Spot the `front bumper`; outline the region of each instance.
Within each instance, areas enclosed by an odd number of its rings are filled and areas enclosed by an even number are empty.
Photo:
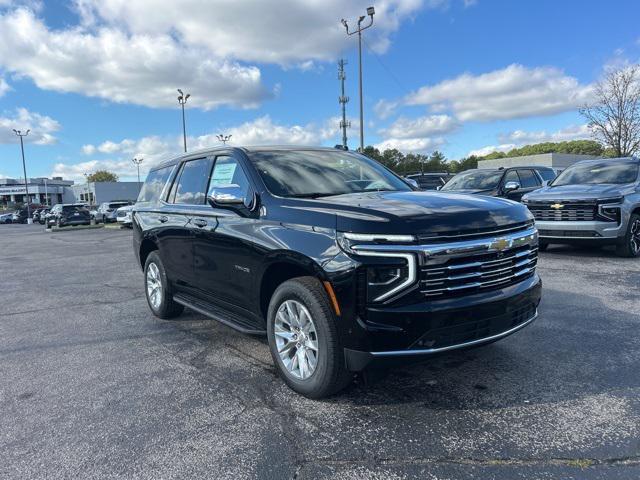
[[[375,311],[370,310],[367,321],[359,321],[361,327],[366,329],[371,350],[366,351],[344,348],[347,369],[357,372],[368,367],[425,357],[448,351],[482,345],[496,341],[520,330],[535,320],[541,296],[541,279],[536,275],[520,283],[500,290],[454,299],[426,302],[405,307],[383,309]]]
[[[582,241],[586,240],[605,243],[615,241],[625,235],[626,229],[625,225],[614,222],[592,221],[536,221],[536,225],[540,239],[548,240],[551,244],[555,242],[560,243],[575,241]]]

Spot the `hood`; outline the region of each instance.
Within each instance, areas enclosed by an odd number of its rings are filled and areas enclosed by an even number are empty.
[[[439,192],[412,192],[379,192],[348,194],[309,200],[293,200],[286,208],[299,208],[309,211],[329,213],[336,218],[336,227],[338,231],[361,233],[378,233],[428,235],[449,234],[478,231],[503,227],[527,221],[533,218],[526,207],[518,203],[500,198]]]
[[[553,186],[547,186],[525,195],[523,199],[529,201],[536,201],[559,200],[567,201],[572,200],[595,200],[623,196],[633,189],[633,184],[620,185],[616,184],[577,184],[573,185]]]

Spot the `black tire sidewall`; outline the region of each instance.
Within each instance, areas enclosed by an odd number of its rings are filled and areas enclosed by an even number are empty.
[[[176,307],[174,304],[171,291],[170,286],[163,263],[157,251],[152,251],[146,259],[143,272],[144,274],[144,283],[145,297],[149,307],[154,314],[156,316],[162,319],[168,319],[176,316]],[[162,286],[162,298],[159,306],[157,309],[153,307],[148,296],[147,283],[147,273],[150,263],[154,263],[158,268],[160,279]]]
[[[624,242],[619,248],[619,254],[622,256],[632,258],[640,258],[640,251],[635,254],[631,245],[632,233],[632,227],[634,223],[640,219],[640,215],[635,213],[630,216],[626,234],[625,233]]]
[[[277,288],[272,297],[269,307],[267,319],[267,330],[269,346],[274,362],[279,373],[287,385],[295,391],[311,398],[320,398],[332,393],[332,386],[333,380],[336,375],[335,369],[344,368],[344,361],[337,334],[334,316],[323,288],[318,280],[312,277],[302,277],[302,279],[295,279],[285,282]],[[311,315],[315,326],[318,339],[318,362],[315,372],[307,379],[303,380],[295,378],[288,373],[278,354],[275,339],[274,330],[275,318],[278,308],[287,300],[296,300],[305,306]],[[318,285],[313,285],[314,280]]]

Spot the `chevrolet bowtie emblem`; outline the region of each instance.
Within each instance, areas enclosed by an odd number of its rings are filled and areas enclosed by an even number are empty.
[[[490,248],[492,250],[502,251],[511,247],[511,243],[512,243],[509,239],[503,238],[499,238],[501,239],[497,239],[491,243]]]
[[[560,209],[564,207],[564,205],[559,203],[555,203],[550,205],[550,208],[556,209]]]

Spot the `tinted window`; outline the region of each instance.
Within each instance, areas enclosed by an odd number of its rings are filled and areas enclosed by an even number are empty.
[[[149,173],[145,182],[141,190],[138,198],[138,202],[147,202],[158,201],[164,187],[173,169],[173,166],[152,171]]]
[[[551,181],[552,180],[556,177],[556,172],[551,169],[538,169],[537,172],[539,173],[543,180],[547,181]]]
[[[521,188],[532,188],[540,186],[541,184],[538,178],[532,170],[526,169],[524,170],[518,170],[518,174],[520,178]]]
[[[452,178],[441,190],[461,190],[465,189],[480,190],[489,190],[497,187],[503,175],[503,171],[483,170],[473,170],[461,173]]]
[[[520,178],[515,170],[509,170],[505,175],[503,182],[504,185],[509,182],[516,182],[520,184],[521,184],[521,182]]]
[[[205,193],[211,169],[211,159],[205,158],[204,159],[192,160],[184,163],[179,177],[176,184],[174,203],[187,204],[196,204],[200,205],[205,203]]]
[[[242,168],[236,160],[230,157],[217,157],[211,178],[208,193],[209,197],[212,193],[212,191],[218,187],[228,185],[238,185],[242,190],[244,198],[247,198],[250,186],[249,182]]]
[[[580,184],[619,184],[632,183],[637,180],[639,167],[638,163],[624,162],[616,162],[612,160],[597,162],[579,163],[572,166],[562,172],[553,182],[553,186]]]
[[[376,162],[363,156],[341,151],[313,150],[301,150],[297,151],[273,151],[251,152],[249,156],[270,192],[278,196],[293,197],[317,197],[369,191],[411,191],[410,187],[402,180]]]
[[[116,209],[121,207],[124,206],[129,205],[129,202],[115,202],[117,203],[112,203],[108,204],[108,208],[112,209]]]

